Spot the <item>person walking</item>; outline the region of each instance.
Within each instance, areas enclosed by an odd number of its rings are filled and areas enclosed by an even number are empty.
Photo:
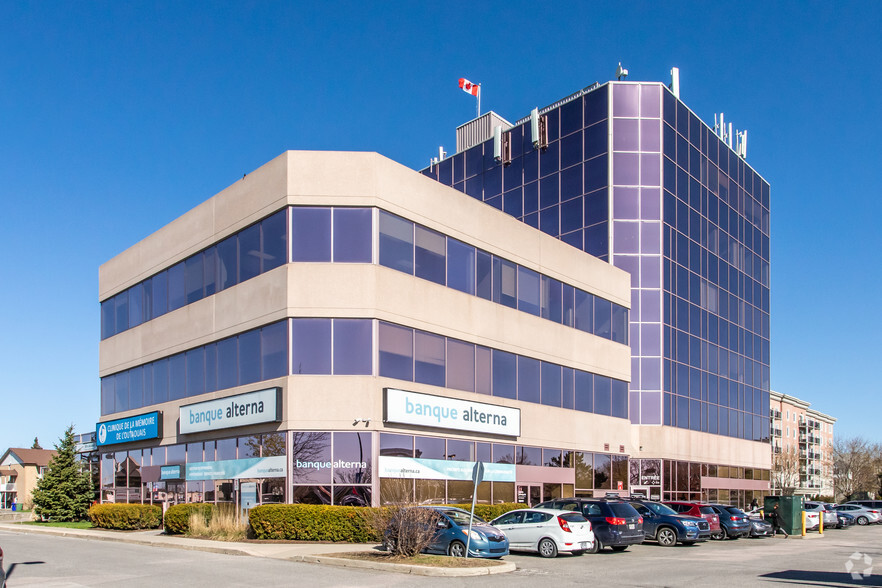
[[[769,517],[771,521],[773,528],[773,534],[776,535],[780,531],[785,537],[785,538],[789,537],[787,531],[783,528],[782,523],[782,518],[781,514],[779,510],[779,505],[775,503],[773,510],[769,513]]]

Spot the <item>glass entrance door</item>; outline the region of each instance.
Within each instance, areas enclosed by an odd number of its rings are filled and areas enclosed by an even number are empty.
[[[517,502],[526,504],[529,506],[533,506],[542,502],[542,489],[541,485],[522,484],[517,486]]]

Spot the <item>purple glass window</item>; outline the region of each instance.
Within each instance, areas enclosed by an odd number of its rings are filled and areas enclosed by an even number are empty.
[[[444,337],[420,331],[416,331],[414,335],[414,381],[437,386],[445,386],[445,342]]]
[[[640,151],[647,152],[660,152],[661,148],[660,127],[659,121],[655,120],[640,120]]]
[[[639,165],[640,155],[635,153],[613,153],[614,169],[614,185],[639,185]]]
[[[294,319],[291,324],[292,334],[292,354],[293,358],[292,369],[293,374],[331,374],[331,319]]]
[[[542,362],[541,367],[541,403],[545,405],[561,407],[561,366],[547,362]]]
[[[631,277],[631,287],[635,288],[639,286],[639,268],[640,270],[639,262],[639,258],[635,256],[617,256],[615,259],[615,266],[628,272]]]
[[[370,375],[372,371],[372,321],[368,319],[333,319],[333,373],[337,375]]]
[[[640,193],[639,188],[632,188],[614,187],[613,204],[614,215],[616,219],[639,219],[639,199]]]
[[[645,392],[641,394],[641,400],[640,407],[642,424],[661,424],[661,392]]]
[[[641,188],[641,218],[644,220],[661,220],[660,214],[661,206],[661,193],[660,189],[654,188]]]
[[[415,275],[442,285],[446,285],[446,241],[445,236],[416,224],[415,229]]]
[[[614,253],[638,253],[639,249],[639,233],[640,223],[636,222],[618,221],[614,221]]]
[[[261,378],[260,369],[261,364],[260,359],[260,334],[258,330],[243,333],[238,336],[239,358],[239,385],[260,381]]]
[[[379,366],[380,376],[413,381],[413,329],[382,322],[379,325]]]
[[[540,361],[535,359],[519,356],[517,359],[517,374],[518,400],[535,403],[539,403],[540,397]]]
[[[332,472],[330,465],[331,461],[331,433],[321,432],[294,431],[291,449],[292,469],[292,476],[294,484],[303,483],[330,483]]]
[[[447,387],[455,389],[475,392],[475,345],[453,339],[447,339]]]
[[[637,117],[639,114],[639,86],[634,84],[613,84],[613,115],[617,117]]]
[[[652,153],[644,153],[640,155],[641,170],[640,179],[641,185],[650,186],[660,186],[660,154]]]
[[[659,290],[640,290],[640,297],[641,320],[645,322],[660,322],[661,318],[661,302]],[[657,268],[658,260],[651,258],[643,258],[643,261],[654,261],[650,265]]]
[[[205,392],[205,382],[204,373],[205,363],[204,348],[200,347],[186,352],[186,362],[187,384],[186,394],[188,397],[198,395]]]
[[[645,254],[661,254],[661,222],[650,221],[650,222],[640,222],[641,242],[641,252]]]
[[[574,391],[575,397],[575,409],[580,411],[589,412],[594,412],[594,375],[578,370],[575,373]]]
[[[340,483],[361,484],[370,482],[372,446],[371,442],[372,436],[371,432],[343,433],[333,433],[333,460],[336,464],[334,470],[334,483]]]
[[[294,207],[292,211],[292,259],[296,262],[331,262],[331,208]]]
[[[283,376],[288,373],[287,333],[287,322],[283,321],[261,328],[260,333],[261,379],[266,380]]]
[[[333,257],[335,262],[370,263],[372,255],[372,210],[367,208],[336,208],[333,212]]]
[[[640,115],[643,117],[649,117],[656,118],[660,117],[660,106],[661,90],[660,86],[656,84],[650,85],[640,85]]]
[[[475,353],[475,358],[476,392],[482,394],[490,395],[492,390],[491,350],[488,347],[476,346]]]
[[[614,151],[638,151],[640,146],[639,137],[640,121],[635,119],[614,119],[613,147]]]
[[[492,350],[492,391],[494,396],[515,399],[517,398],[517,355],[499,350]]]

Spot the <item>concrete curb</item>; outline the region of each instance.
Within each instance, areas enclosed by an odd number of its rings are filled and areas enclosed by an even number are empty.
[[[373,562],[340,557],[307,555],[288,558],[292,561],[323,564],[355,568],[370,569],[425,576],[442,577],[463,577],[488,575],[512,572],[516,570],[516,564],[509,562],[502,563],[501,565],[464,568],[438,568],[426,566],[392,563]]]

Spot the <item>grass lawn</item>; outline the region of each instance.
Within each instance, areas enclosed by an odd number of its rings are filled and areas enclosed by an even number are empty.
[[[505,563],[498,560],[478,558],[457,558],[445,556],[421,554],[411,558],[392,556],[386,552],[359,552],[324,554],[321,556],[385,563],[406,564],[432,567],[449,568],[488,567]]]
[[[63,522],[49,522],[27,521],[20,524],[48,527],[55,527],[79,529],[93,529],[91,521]]]

